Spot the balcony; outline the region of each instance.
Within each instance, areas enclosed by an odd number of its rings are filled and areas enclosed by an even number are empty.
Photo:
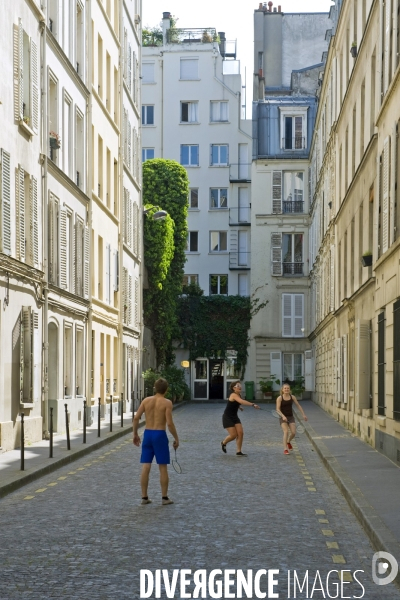
[[[237,252],[229,252],[229,270],[250,270],[251,258],[251,253],[249,252],[235,251]]]
[[[218,42],[219,39],[215,28],[194,29],[196,28],[187,29],[171,28],[167,30],[167,43],[172,44],[197,44]]]
[[[291,263],[287,262],[283,262],[282,265],[282,272],[284,276],[302,276],[304,275],[303,271],[303,267],[304,263],[300,262]]]
[[[285,213],[303,213],[304,211],[304,202],[302,201],[297,200],[293,201],[289,200],[285,201],[285,199],[282,203],[282,212]]]
[[[237,207],[233,207],[229,208],[229,226],[247,225],[251,225],[251,205]]]
[[[306,139],[305,137],[299,137],[297,136],[292,138],[290,137],[286,137],[282,138],[282,149],[285,150],[304,150],[306,147],[305,143]]]
[[[251,181],[250,171],[251,163],[229,163],[229,178],[231,183],[244,183],[242,182],[250,183]]]

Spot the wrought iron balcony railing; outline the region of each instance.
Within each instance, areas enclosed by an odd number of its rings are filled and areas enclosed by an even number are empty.
[[[290,262],[283,262],[282,265],[282,269],[283,275],[303,275],[303,267],[304,263],[300,262],[288,263]]]
[[[304,211],[304,201],[294,200],[296,201],[283,201],[282,204],[282,212],[285,213],[303,213]]]
[[[229,176],[230,182],[251,182],[251,163],[229,163]]]
[[[229,207],[229,225],[251,225],[251,206],[250,204],[246,206],[236,207]]]
[[[292,138],[290,137],[286,137],[282,138],[282,149],[287,150],[301,150],[305,149],[305,137],[297,137],[297,136]]]
[[[199,29],[193,28],[187,29],[171,28],[167,30],[167,43],[173,44],[190,43],[208,43],[217,42],[219,39],[215,28],[207,28]]]

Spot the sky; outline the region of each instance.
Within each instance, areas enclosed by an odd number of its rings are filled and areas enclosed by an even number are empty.
[[[253,48],[253,11],[259,7],[259,0],[248,1],[244,2],[236,0],[229,2],[223,2],[219,0],[202,0],[198,3],[185,0],[142,0],[142,22],[144,26],[154,27],[160,24],[163,12],[169,12],[178,19],[177,28],[207,28],[212,27],[219,31],[224,31],[228,40],[237,40],[237,58],[240,62],[243,86],[246,68],[247,98],[247,118],[250,118],[252,94]],[[334,1],[329,0],[282,0],[278,1],[274,0],[273,8],[281,5],[282,12],[294,13],[301,12],[328,12]]]

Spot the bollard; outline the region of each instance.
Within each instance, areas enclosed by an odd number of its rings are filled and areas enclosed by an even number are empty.
[[[21,470],[24,470],[24,413],[21,413],[21,459]]]
[[[125,426],[124,425],[123,414],[123,393],[121,393],[121,427]]]
[[[53,407],[51,407],[50,410],[50,431],[49,429],[50,437],[49,436],[50,443],[49,454],[49,458],[53,458]]]
[[[86,443],[86,427],[87,423],[86,406],[86,400],[84,400],[83,403],[83,443]]]
[[[111,394],[110,396],[110,432],[112,432],[112,407],[113,409],[112,404],[113,397]]]
[[[66,426],[67,444],[67,449],[69,450],[71,449],[70,440],[69,428],[68,411],[68,406],[66,402],[65,407],[65,414]]]
[[[131,395],[131,411],[133,415],[134,409],[134,393],[132,390]]]
[[[101,409],[101,399],[99,396],[98,401],[98,437],[100,437],[100,430],[101,414],[100,415]]]

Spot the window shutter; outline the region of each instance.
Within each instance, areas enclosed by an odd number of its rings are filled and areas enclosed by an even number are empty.
[[[128,285],[128,274],[127,270],[124,266],[123,269],[123,275],[122,273],[123,279],[122,283],[123,289],[123,321],[126,325],[128,322],[128,289],[127,291]]]
[[[128,56],[127,58],[128,62],[127,66],[128,70],[127,75],[127,83],[129,91],[131,92],[132,80],[132,49],[130,44],[128,44]]]
[[[397,123],[393,130],[391,148],[391,165],[390,169],[391,173],[390,178],[390,200],[389,219],[390,227],[389,246],[396,240],[397,236],[396,227],[397,229],[397,219],[398,209],[396,205],[397,181],[397,159],[398,142]]]
[[[33,379],[32,402],[38,402],[40,398],[41,380],[41,371],[40,367],[41,361],[41,350],[39,326],[39,314],[36,312],[32,312],[33,340]]]
[[[198,79],[198,59],[180,59],[180,79]]]
[[[1,179],[0,195],[1,235],[1,251],[6,254],[11,254],[11,175],[10,154],[3,149],[2,148],[0,157],[1,161],[1,169],[0,173]]]
[[[31,194],[30,203],[31,231],[30,240],[31,250],[30,248],[32,262],[35,267],[39,268],[39,233],[38,229],[39,225],[38,214],[38,189],[37,180],[35,177],[31,177],[30,188],[30,196]]]
[[[106,247],[106,272],[105,277],[106,299],[106,303],[110,303],[110,292],[111,270],[111,248],[109,244],[107,244]]]
[[[132,216],[133,210],[132,201],[129,190],[128,193],[128,244],[131,249],[132,247],[132,241],[133,227],[132,220],[133,214]]]
[[[16,252],[17,258],[21,261],[25,261],[25,213],[24,176],[25,178],[24,170],[19,166],[16,172],[16,244]]]
[[[56,274],[55,263],[55,251],[56,247],[55,232],[55,205],[54,198],[51,192],[49,193],[48,214],[48,274],[50,283],[55,283]]]
[[[138,240],[138,257],[141,258],[142,256],[142,212],[138,205],[138,234],[137,232]]]
[[[23,30],[20,20],[19,25],[13,25],[13,76],[14,98],[14,117],[15,121],[19,121],[23,119],[23,88],[22,84],[23,66]],[[20,64],[22,59],[22,65]]]
[[[34,133],[38,134],[39,122],[39,89],[38,66],[38,51],[37,44],[31,39],[31,56],[30,54],[31,62],[31,102],[32,112],[31,116],[32,128]]]
[[[282,337],[292,337],[292,294],[282,294]]]
[[[126,109],[124,109],[123,122],[123,143],[124,145],[123,150],[124,160],[127,164],[128,158],[128,142],[127,138],[128,132],[128,114]]]
[[[67,224],[67,213],[66,209],[62,207],[59,211],[59,262],[59,286],[64,289],[67,289]]]
[[[335,246],[331,244],[330,253],[330,311],[334,311],[335,309],[335,279],[334,281],[335,273]]]
[[[342,401],[345,405],[348,400],[348,391],[347,387],[348,377],[347,351],[347,350],[347,334],[342,337],[342,349],[343,371],[343,384],[341,392]]]
[[[90,249],[90,234],[88,226],[85,226],[84,235],[84,295],[85,299],[89,299],[89,276],[90,270],[89,272]]]
[[[113,254],[114,258],[114,270],[113,287],[113,291],[118,293],[119,289],[119,254],[118,250],[114,250]]]
[[[292,297],[292,302],[294,310],[294,318],[292,324],[294,321],[294,331],[293,333],[295,337],[303,337],[305,333],[301,330],[304,328],[304,294],[294,294]]]
[[[71,251],[72,249],[72,278],[71,287],[70,291],[74,294],[76,294],[77,293],[76,288],[76,229],[74,225],[72,228]]]
[[[132,278],[131,274],[128,274],[128,315],[127,324],[131,326],[132,324]]]
[[[272,271],[272,275],[278,276],[282,275],[282,234],[278,232],[279,233],[271,233],[271,249]]]
[[[76,281],[75,288],[75,293],[78,295],[83,296],[83,280],[82,276],[83,274],[83,223],[79,220],[77,220],[75,226],[76,231],[75,236],[75,277]]]
[[[128,49],[127,34],[127,30],[128,29],[124,28],[124,51],[123,70],[123,77],[126,81],[127,75],[127,57]]]
[[[371,405],[370,392],[370,322],[366,320],[357,320],[356,325],[356,363],[355,367],[356,371],[356,388],[355,392],[356,404],[356,409],[369,409]]]
[[[138,206],[136,202],[134,202],[133,207],[133,229],[132,233],[133,237],[133,251],[135,255],[138,255]]]
[[[273,171],[272,180],[272,211],[274,214],[278,214],[282,212],[282,171]]]
[[[387,137],[384,142],[383,161],[383,173],[382,190],[383,194],[382,203],[382,255],[388,248],[389,226],[389,186],[390,184],[389,179],[390,157],[390,137]]]
[[[127,153],[128,151],[127,160],[127,164],[129,169],[131,169],[132,161],[132,130],[130,121],[128,119],[127,136]]]
[[[341,342],[341,338],[337,338],[335,341],[336,351],[336,404],[340,403],[341,399],[341,388],[342,382],[341,373],[342,363]]]
[[[139,327],[139,281],[136,277],[135,279],[134,286],[134,324],[136,328]]]
[[[312,350],[306,350],[304,354],[305,360],[305,387],[307,391],[314,391],[314,367],[313,354]]]
[[[22,306],[22,333],[21,337],[22,347],[21,358],[23,363],[22,368],[22,402],[30,403],[32,398],[32,335],[31,308]]]
[[[282,363],[281,352],[279,351],[274,351],[270,353],[270,374],[273,375],[282,382]]]
[[[383,93],[385,94],[389,86],[390,78],[390,60],[391,54],[390,50],[391,28],[392,1],[393,0],[385,0],[384,4],[385,14],[384,44],[384,86]]]

